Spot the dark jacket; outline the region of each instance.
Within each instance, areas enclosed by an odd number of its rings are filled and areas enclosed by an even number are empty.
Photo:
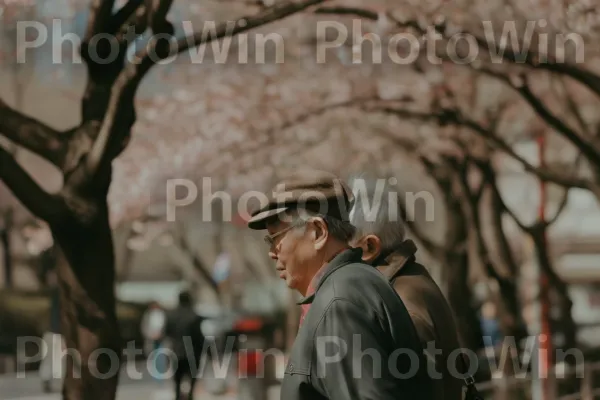
[[[282,385],[281,400],[313,400],[326,399],[339,400],[368,399],[432,399],[423,352],[417,334],[406,308],[387,280],[374,268],[361,262],[361,249],[351,249],[341,253],[330,262],[315,289],[315,293],[304,299],[300,304],[311,304],[291,350]]]
[[[49,331],[56,334],[60,334],[61,332],[60,325],[61,327],[60,304],[60,293],[58,287],[54,287],[51,289],[50,300],[51,305],[50,310],[50,324]]]
[[[192,307],[180,307],[167,314],[167,319],[165,329],[165,336],[169,338],[171,343],[171,349],[179,360],[184,359],[198,359],[202,353],[205,340],[201,327],[203,319],[195,313]]]
[[[463,381],[458,373],[466,371],[460,363],[461,357],[451,356],[449,361],[449,356],[460,348],[457,328],[452,311],[442,292],[424,266],[416,262],[415,256],[416,248],[413,241],[407,240],[399,250],[386,258],[388,264],[377,267],[391,283],[403,301],[417,330],[423,348],[427,351],[429,345],[432,349],[436,349],[437,353],[427,352],[435,358],[430,358],[433,384],[435,399],[444,400],[462,400],[463,386]],[[453,360],[457,361],[457,365],[449,367]]]

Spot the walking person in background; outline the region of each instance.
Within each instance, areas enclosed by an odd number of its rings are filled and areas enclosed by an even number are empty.
[[[171,348],[176,358],[174,368],[175,400],[180,400],[182,393],[182,381],[187,378],[190,382],[187,399],[192,400],[194,395],[194,390],[197,378],[196,374],[198,370],[199,365],[205,340],[201,327],[203,320],[194,310],[194,306],[191,294],[184,290],[179,296],[179,304],[177,308],[168,314],[165,329],[165,336],[169,339]]]
[[[145,339],[144,350],[156,367],[159,372],[165,373],[165,363],[161,362],[160,351],[164,337],[165,332],[166,316],[165,312],[158,302],[152,302],[149,306],[142,319],[142,333]]]
[[[436,375],[429,374],[433,382],[434,398],[441,400],[461,400],[463,396],[463,381],[460,376],[467,371],[461,357],[456,358],[459,364],[449,365],[449,356],[460,347],[457,328],[452,311],[442,292],[425,267],[417,262],[415,255],[417,248],[414,242],[405,238],[405,224],[402,218],[401,200],[397,193],[379,185],[375,180],[359,178],[350,183],[354,189],[355,200],[350,216],[351,221],[357,230],[351,244],[362,249],[362,259],[377,268],[392,285],[406,306],[417,331],[420,340]],[[431,350],[435,350],[439,357],[427,350],[429,345]],[[474,388],[469,385],[468,389],[473,392]]]
[[[494,348],[502,344],[503,339],[502,332],[496,309],[496,306],[492,300],[487,300],[482,304],[480,311],[480,322],[483,335],[484,345],[490,348]]]
[[[40,365],[40,377],[42,381],[43,392],[48,393],[52,391],[52,385],[53,379],[62,379],[62,369],[64,360],[61,356],[63,345],[62,336],[60,332],[60,305],[58,281],[55,269],[47,272],[47,283],[50,288],[50,298],[49,329],[43,334],[43,340],[46,351]]]

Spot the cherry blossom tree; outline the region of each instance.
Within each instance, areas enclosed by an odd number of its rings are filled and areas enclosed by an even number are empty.
[[[90,76],[82,101],[81,124],[61,133],[1,102],[0,134],[47,159],[62,171],[65,183],[58,194],[48,194],[0,147],[1,178],[30,210],[49,223],[60,251],[60,273],[68,346],[75,347],[86,357],[99,347],[118,349],[112,289],[115,276],[110,227],[126,219],[145,218],[148,206],[164,199],[165,179],[187,177],[198,183],[202,177],[218,178],[219,187],[235,195],[251,189],[268,188],[281,172],[308,164],[342,175],[376,165],[389,176],[406,175],[406,165],[400,166],[399,159],[411,159],[410,170],[423,174],[439,193],[445,211],[441,238],[407,217],[413,236],[441,266],[449,300],[457,314],[464,343],[474,349],[482,346],[476,310],[472,303],[471,278],[474,272],[497,284],[504,333],[522,337],[521,305],[515,285],[520,264],[503,221],[510,219],[534,240],[538,256],[561,302],[561,317],[571,339],[570,303],[564,283],[554,274],[547,245],[540,239],[567,202],[562,196],[551,220],[528,224],[507,206],[496,184],[501,171],[497,161],[500,156],[514,160],[527,172],[563,188],[585,188],[598,196],[597,102],[599,77],[592,69],[596,34],[593,19],[585,16],[584,1],[565,9],[534,2],[526,6],[503,1],[406,2],[337,3],[297,19],[282,18],[322,2],[315,0],[284,2],[273,7],[260,2],[234,2],[255,10],[230,32],[219,25],[218,38],[252,29],[279,32],[291,40],[285,45],[286,62],[247,66],[231,65],[176,67],[186,84],[146,101],[135,97],[139,84],[155,63],[149,55],[151,50],[166,59],[168,51],[156,42],[138,55],[139,64],[125,64],[124,32],[128,26],[163,34],[173,31],[165,17],[172,2],[160,1],[155,8],[147,2],[128,0],[114,13],[111,1],[93,1],[89,26],[81,50]],[[347,24],[349,18],[360,18],[366,34],[389,35],[409,31],[422,40],[433,34],[440,36],[436,53],[443,62],[431,65],[423,53],[410,65],[351,64],[357,46],[341,46],[325,65],[317,65],[310,56],[319,40],[311,24],[325,16]],[[452,54],[446,50],[457,33],[471,33],[480,52],[498,45],[477,23],[486,15],[504,16],[498,10],[509,10],[512,20],[522,21],[545,14],[548,28],[562,34],[579,25],[590,59],[583,65],[576,62],[577,52],[544,56],[533,49],[522,56],[510,47],[495,59],[484,56],[472,63],[458,64],[455,58],[466,50],[457,45]],[[518,144],[544,134],[566,155],[544,166],[536,165],[518,152]],[[89,48],[92,36],[101,32],[115,33],[123,45],[117,62],[100,67],[89,58],[90,50],[107,51],[101,47]],[[83,380],[66,379],[65,398],[113,397],[116,380],[101,389],[86,369]],[[195,46],[208,39],[197,33],[190,38]],[[181,38],[175,50],[186,51],[190,45]],[[577,156],[582,160],[580,169],[574,161]]]
[[[210,41],[244,32],[281,19],[323,2],[322,0],[288,1],[264,8],[257,13],[235,19],[236,25],[231,29],[224,23],[218,26],[213,38],[199,32],[172,42],[156,40],[158,34],[174,35],[174,25],[166,19],[173,0],[151,2],[139,0],[129,0],[115,11],[115,0],[91,0],[87,27],[80,49],[81,56],[87,66],[88,80],[81,102],[81,123],[64,132],[60,132],[0,101],[0,131],[4,137],[42,157],[59,169],[63,176],[63,186],[58,193],[46,193],[4,147],[0,147],[0,179],[31,212],[48,223],[59,251],[57,268],[60,282],[61,313],[67,347],[78,350],[79,364],[71,356],[67,360],[67,372],[63,390],[64,399],[114,399],[119,375],[100,380],[94,370],[105,373],[113,367],[111,357],[98,357],[95,363],[92,357],[98,349],[111,350],[120,355],[122,346],[116,319],[114,288],[115,275],[113,246],[107,198],[112,177],[112,163],[127,146],[136,117],[134,98],[143,79],[157,62]],[[132,62],[127,62],[129,44],[127,34],[132,29],[138,34],[148,31],[155,35],[146,48],[136,53]],[[98,61],[108,59],[115,44],[119,46],[117,56],[110,64]],[[100,34],[113,36],[113,42],[96,40]],[[81,371],[81,378],[77,377],[78,367]]]

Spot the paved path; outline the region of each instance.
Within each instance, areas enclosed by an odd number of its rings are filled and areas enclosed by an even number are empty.
[[[168,383],[151,382],[149,383],[142,383],[121,385],[118,391],[116,400],[173,400],[172,384]],[[230,391],[223,395],[213,395],[207,392],[199,385],[195,391],[195,398],[201,400],[237,400],[238,397],[235,391]],[[2,393],[2,399],[7,400],[62,400],[60,393],[29,395],[25,396],[21,395],[10,397],[5,397],[5,393]],[[280,386],[274,386],[270,388],[267,400],[279,400],[279,396]]]
[[[143,364],[129,365],[121,370],[120,382],[117,396],[117,400],[172,400],[172,383],[168,380],[156,380],[146,373],[139,376],[126,373],[128,368],[135,371],[144,371]],[[60,380],[54,381],[54,389],[58,393],[44,394],[42,390],[42,382],[37,371],[26,372],[25,377],[18,378],[16,374],[0,375],[0,399],[5,400],[61,400],[60,389]],[[204,389],[216,382],[209,377],[199,379],[195,392],[195,398],[205,400],[231,400],[238,399],[235,378],[230,380],[229,385],[230,389],[228,393],[222,396],[214,396]],[[267,400],[279,399],[279,387],[274,385],[271,389]],[[283,375],[282,370],[277,375]]]

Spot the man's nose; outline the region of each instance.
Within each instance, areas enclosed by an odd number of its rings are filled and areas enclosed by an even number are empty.
[[[269,257],[274,260],[277,260],[277,255],[273,248],[272,247],[269,251]]]

